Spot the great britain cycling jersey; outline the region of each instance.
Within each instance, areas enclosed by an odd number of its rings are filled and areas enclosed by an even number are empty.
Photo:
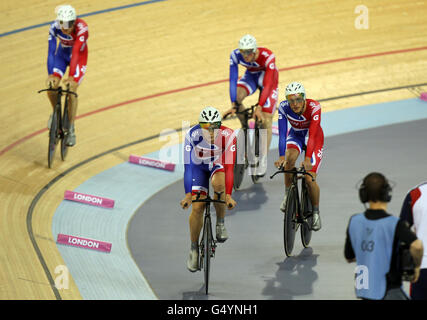
[[[422,240],[424,244],[427,244],[427,182],[424,182],[416,187],[409,191],[404,200],[401,211],[400,218],[408,222],[410,226],[414,226],[415,231],[418,238]],[[424,253],[421,265],[421,269],[427,269],[427,250],[424,250]]]
[[[67,66],[69,66],[69,75],[73,77],[76,82],[80,83],[86,71],[87,65],[88,51],[87,40],[89,35],[88,31],[88,27],[85,21],[79,18],[77,18],[74,25],[76,26],[70,36],[62,32],[58,21],[54,21],[50,26],[49,33],[49,40],[47,66],[48,74],[52,74],[60,78],[64,76]],[[57,45],[57,39],[59,39],[59,45]]]
[[[248,95],[253,94],[259,87],[261,90],[261,94],[258,103],[262,107],[264,112],[274,113],[277,104],[278,96],[278,85],[279,75],[275,61],[275,56],[270,49],[259,47],[259,54],[257,59],[253,62],[247,63],[238,49],[232,50],[230,57],[230,74],[229,78],[230,92],[230,96],[231,102],[235,102],[237,95],[237,86],[242,87],[247,91]],[[239,64],[248,69],[240,80],[238,80],[238,66]]]
[[[320,124],[321,122],[321,106],[317,101],[310,99],[306,99],[306,109],[303,114],[299,115],[293,112],[287,100],[282,101],[279,106],[278,111],[279,116],[278,120],[279,134],[279,155],[284,156],[287,148],[295,148],[301,153],[303,149],[306,145],[306,151],[305,156],[311,158],[311,162],[313,166],[312,171],[317,173],[323,156],[324,135]],[[288,120],[291,127],[288,134]]]
[[[209,186],[209,179],[217,172],[225,172],[225,183],[226,193],[231,195],[233,186],[234,176],[233,172],[235,159],[236,139],[235,132],[228,127],[222,126],[218,130],[214,130],[216,135],[213,144],[204,137],[203,130],[208,135],[207,131],[201,129],[200,125],[197,124],[188,131],[185,138],[184,149],[184,183],[185,193],[193,193],[200,192],[206,194]]]

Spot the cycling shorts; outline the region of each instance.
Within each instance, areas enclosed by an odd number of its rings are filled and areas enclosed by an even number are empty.
[[[194,195],[200,192],[204,195],[206,195],[209,189],[209,185],[210,179],[216,172],[225,172],[223,165],[219,164],[200,164],[196,165],[194,163],[191,167],[192,173],[192,194]]]
[[[265,73],[264,71],[255,73],[253,73],[246,71],[242,78],[237,82],[237,86],[244,88],[249,96],[252,95],[259,87],[261,91],[263,87],[263,82]],[[275,88],[267,99],[265,104],[262,109],[262,111],[267,113],[274,114],[277,106],[278,98],[278,88]]]
[[[53,71],[53,75],[59,78],[62,78],[66,72],[66,68],[69,66],[71,58],[71,48],[64,48],[60,45],[59,45],[55,54],[54,59]],[[80,52],[79,57],[76,68],[75,75],[70,75],[79,85],[83,79],[84,75],[86,71],[87,63],[87,59],[88,55],[87,50],[83,52]]]
[[[286,141],[286,148],[287,150],[291,148],[298,150],[299,154],[301,154],[308,141],[308,134],[303,134],[291,128],[289,131]],[[311,159],[312,168],[310,171],[317,174],[322,161],[323,155],[323,146],[324,142],[323,139],[321,141],[317,141],[315,146],[313,152]]]

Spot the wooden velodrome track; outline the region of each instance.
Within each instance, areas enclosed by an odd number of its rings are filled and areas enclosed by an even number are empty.
[[[210,104],[223,110],[229,107],[228,86],[228,56],[242,34],[251,33],[256,37],[260,46],[266,46],[274,52],[280,73],[280,99],[287,83],[296,80],[302,81],[310,98],[319,99],[356,94],[350,97],[322,102],[323,112],[369,104],[411,98],[417,95],[410,86],[427,83],[427,2],[402,0],[338,1],[303,0],[299,1],[272,0],[268,1],[188,0],[174,0],[158,1],[111,11],[99,11],[140,2],[136,1],[93,0],[89,1],[76,0],[71,3],[79,14],[96,13],[83,18],[89,25],[89,57],[87,74],[79,90],[79,106],[76,124],[77,145],[70,150],[67,160],[63,163],[57,154],[53,169],[47,169],[47,121],[50,108],[46,96],[37,93],[45,84],[48,26],[44,25],[13,33],[8,32],[54,20],[54,8],[61,2],[28,0],[18,6],[16,1],[5,0],[0,3],[0,71],[0,299],[56,299],[45,271],[53,275],[56,267],[64,264],[52,235],[51,220],[66,188],[72,190],[90,177],[127,160],[129,153],[144,154],[160,149],[164,143],[155,138],[112,152],[81,165],[49,188],[47,184],[79,163],[116,147],[159,134],[164,128],[181,128],[182,121],[195,122],[202,107]],[[368,11],[368,29],[355,28],[356,6],[366,4]],[[71,281],[69,290],[60,291],[61,299],[82,299],[76,285]],[[237,129],[236,120],[226,124]],[[30,209],[32,202],[38,196],[38,203]],[[377,90],[369,94],[358,94]]]

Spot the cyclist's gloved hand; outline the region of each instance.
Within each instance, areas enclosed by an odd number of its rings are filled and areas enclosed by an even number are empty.
[[[257,105],[255,109],[253,117],[255,121],[256,121],[262,124],[264,121],[264,116],[262,112],[262,107],[258,105]]]
[[[310,171],[312,169],[311,158],[309,157],[305,157],[304,160],[301,165],[305,168],[306,171]]]
[[[280,167],[284,168],[286,164],[285,157],[286,156],[280,156],[280,157],[276,162],[275,160],[274,164],[276,168],[282,168]]]
[[[71,77],[68,78],[63,81],[64,86],[68,89],[75,90],[75,89],[77,86],[77,82]]]
[[[227,209],[231,210],[232,209],[236,206],[237,203],[236,202],[231,196],[232,195],[227,194],[225,200],[227,208]]]
[[[59,78],[56,77],[52,75],[49,75],[46,81],[46,84],[47,88],[55,88],[59,82]]]
[[[191,193],[187,193],[183,200],[181,200],[180,204],[183,209],[185,209],[189,208],[192,202],[192,197]]]

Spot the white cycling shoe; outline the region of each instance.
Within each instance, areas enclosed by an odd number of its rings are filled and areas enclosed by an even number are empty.
[[[67,146],[71,147],[75,145],[76,143],[76,137],[74,128],[74,124],[73,126],[71,126],[66,136],[65,142]]]
[[[187,267],[190,272],[195,272],[199,270],[199,250],[193,249],[191,249],[189,255],[189,257],[187,261]]]
[[[226,241],[228,238],[228,234],[224,224],[220,224],[222,223],[216,225],[216,235],[217,241],[221,243]]]
[[[320,216],[318,211],[314,211],[313,214],[313,218],[312,223],[311,230],[316,231],[320,230],[321,228],[321,223]]]
[[[287,194],[285,194],[285,195],[282,202],[280,206],[280,210],[283,212],[287,211],[286,210],[286,204],[287,198]]]

